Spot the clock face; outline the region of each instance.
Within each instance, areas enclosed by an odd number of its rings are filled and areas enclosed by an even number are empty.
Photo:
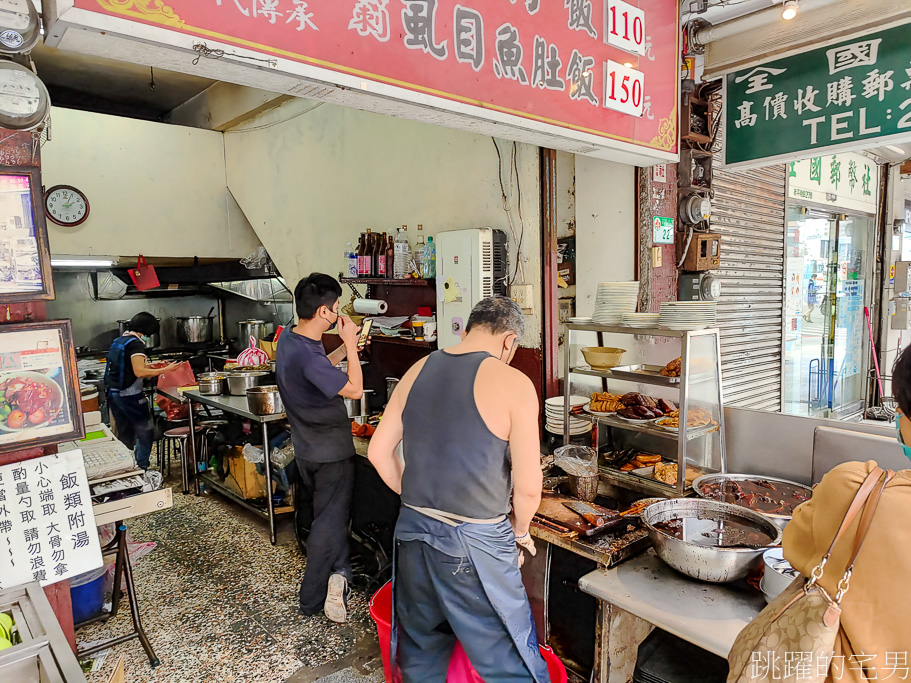
[[[56,223],[65,226],[75,226],[85,221],[89,213],[89,204],[84,194],[75,188],[61,185],[53,187],[46,192],[45,199],[45,204],[47,216]]]

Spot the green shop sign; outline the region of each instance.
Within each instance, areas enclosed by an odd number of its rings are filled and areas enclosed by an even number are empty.
[[[755,166],[773,162],[911,140],[911,23],[726,75],[724,105],[725,112],[724,141],[725,164],[733,166]]]

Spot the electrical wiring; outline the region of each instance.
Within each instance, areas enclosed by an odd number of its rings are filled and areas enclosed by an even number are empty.
[[[228,130],[224,133],[231,134],[237,134],[246,133],[269,129],[270,128],[287,123],[303,115],[311,112],[326,103],[321,101],[303,111],[299,112],[285,119],[255,127]]]
[[[507,281],[507,285],[510,286],[515,283],[517,278],[520,278],[523,283],[525,282],[524,266],[521,258],[521,238],[517,235],[512,212],[511,200],[512,176],[512,167],[517,167],[517,160],[510,165],[510,193],[508,197],[502,173],[502,154],[496,139],[492,137],[491,139],[494,145],[497,154],[498,162],[498,178],[500,186],[503,209],[506,214],[509,227],[512,238],[517,247],[516,252],[516,266],[515,275]],[[521,204],[519,210],[521,220]],[[523,236],[524,234],[524,220],[523,222]]]

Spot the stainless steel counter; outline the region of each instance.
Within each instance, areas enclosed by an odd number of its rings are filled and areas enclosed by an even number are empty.
[[[255,422],[266,423],[285,419],[285,413],[280,413],[262,416],[251,413],[248,408],[246,396],[217,395],[213,396],[199,394],[199,390],[189,390],[181,393],[176,389],[159,389],[158,393],[178,402],[183,403],[191,401],[210,406]]]
[[[159,394],[182,404],[189,403],[191,408],[189,412],[189,430],[191,434],[195,433],[195,416],[191,403],[197,403],[222,410],[222,411],[261,424],[266,485],[266,516],[269,526],[271,543],[275,546],[276,538],[275,509],[271,493],[272,469],[270,454],[268,431],[268,424],[285,419],[285,413],[261,416],[250,413],[245,396],[235,396],[221,395],[209,396],[200,394],[198,390],[189,390],[182,392],[175,389],[158,389]],[[188,494],[191,482],[197,496],[200,492],[199,483],[200,476],[206,479],[213,488],[226,496],[230,491],[205,474],[201,475],[198,470],[195,439],[191,438],[187,440],[188,448],[182,453],[183,493]],[[252,510],[257,511],[250,504],[234,496],[228,496]]]

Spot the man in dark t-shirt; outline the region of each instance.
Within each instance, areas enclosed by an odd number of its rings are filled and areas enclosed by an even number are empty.
[[[343,398],[359,399],[363,393],[363,379],[357,348],[359,327],[347,317],[338,313],[341,286],[332,276],[315,273],[299,282],[294,293],[298,324],[280,336],[276,356],[276,373],[279,390],[290,425],[297,466],[300,473],[303,504],[312,506],[313,518],[307,543],[307,564],[300,590],[300,610],[306,615],[316,614],[322,609],[330,620],[342,623],[346,621],[346,601],[351,572],[347,533],[354,482],[354,448],[350,424]],[[322,343],[322,335],[335,326],[344,345],[327,356]],[[348,361],[347,373],[335,367],[344,359]]]

